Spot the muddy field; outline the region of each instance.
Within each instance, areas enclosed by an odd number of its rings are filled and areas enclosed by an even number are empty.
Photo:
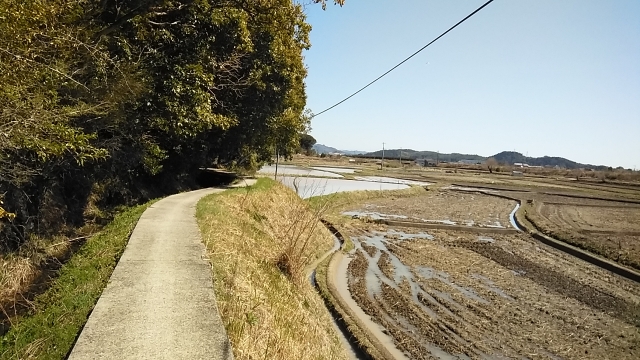
[[[445,186],[417,197],[374,199],[348,209],[342,214],[353,218],[344,225],[344,232],[354,240],[356,248],[348,267],[348,285],[352,296],[361,308],[393,338],[397,347],[412,359],[492,359],[515,358],[544,359],[640,359],[640,285],[541,244],[525,233],[505,234],[481,234],[470,231],[394,228],[361,220],[366,218],[399,219],[416,222],[433,222],[484,228],[511,227],[510,215],[516,205],[515,201],[456,187]],[[514,191],[483,189],[497,195],[506,195],[526,202],[532,198],[536,224],[589,238],[603,246],[613,246],[623,240],[637,245],[635,232],[639,230],[640,206],[631,203],[561,196],[528,190]]]
[[[633,268],[640,269],[640,204],[558,196],[540,195],[534,201],[532,211],[528,213],[527,217],[537,228],[550,235],[588,250]]]
[[[428,191],[425,195],[399,199],[386,198],[371,200],[364,204],[343,213],[348,216],[399,219],[404,219],[412,221],[439,223],[455,225],[490,227],[510,227],[509,215],[517,204],[515,201],[477,193],[448,190]]]
[[[640,206],[620,206],[612,205],[590,206],[567,203],[543,203],[539,210],[541,215],[546,219],[559,226],[581,231],[617,232],[635,234],[640,235]]]
[[[637,284],[539,244],[524,234],[480,236],[470,232],[455,232],[447,230],[430,230],[426,233],[410,229],[391,228],[353,220],[344,229],[356,244],[356,249],[348,268],[349,289],[357,303],[394,338],[397,347],[413,359],[521,358],[540,359],[640,359],[640,288]]]
[[[511,228],[510,215],[517,202],[496,196],[504,196],[519,200],[527,206],[526,219],[538,230],[548,235],[619,263],[640,270],[640,204],[633,199],[598,198],[588,193],[580,193],[575,190],[562,193],[557,191],[549,193],[548,188],[517,188],[513,186],[504,189],[499,186],[494,188],[488,185],[468,186],[446,186],[430,191],[423,195],[409,198],[387,198],[368,201],[345,211],[344,215],[363,218],[399,220],[481,227]]]

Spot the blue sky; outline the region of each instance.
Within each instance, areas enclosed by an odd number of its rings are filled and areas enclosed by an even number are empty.
[[[514,150],[530,156],[562,156],[578,162],[640,168],[640,0],[597,1],[591,0],[497,0],[389,75],[343,104],[312,120],[312,134],[320,143],[341,149],[375,151],[384,147],[491,155],[504,150]],[[306,52],[308,108],[317,113],[339,101],[378,76],[420,48],[486,1],[406,0],[401,2],[376,0],[348,0],[343,8],[329,4],[325,12],[317,5],[307,5],[308,21],[313,27],[311,34],[312,49]]]

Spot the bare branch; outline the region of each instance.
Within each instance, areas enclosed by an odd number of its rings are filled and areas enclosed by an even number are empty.
[[[0,48],[0,51],[2,51],[14,57],[19,60],[22,60],[27,62],[36,64],[44,67],[64,77],[78,85],[84,88],[88,91],[90,91],[90,89],[83,84],[82,84],[74,79],[70,76],[50,66],[28,58],[18,55],[13,53],[7,49],[4,48]]]

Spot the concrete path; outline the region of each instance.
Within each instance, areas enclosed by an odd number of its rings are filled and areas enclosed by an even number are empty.
[[[207,260],[195,216],[195,205],[200,198],[223,189],[204,189],[170,196],[155,203],[144,212],[134,230],[127,246],[109,281],[72,350],[69,359],[233,359],[232,350],[217,309],[210,265]]]

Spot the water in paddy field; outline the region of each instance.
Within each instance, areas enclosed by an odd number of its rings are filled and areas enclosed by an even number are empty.
[[[455,282],[448,273],[425,266],[412,266],[406,265],[387,248],[396,242],[404,240],[420,238],[432,240],[433,236],[426,233],[412,234],[390,229],[386,231],[372,231],[365,235],[352,238],[357,249],[361,249],[364,244],[375,249],[373,254],[362,251],[363,256],[368,260],[368,267],[364,279],[369,297],[381,301],[382,285],[386,285],[401,292],[400,285],[404,283],[414,304],[435,321],[441,317],[439,313],[451,317],[457,317],[449,308],[464,309],[463,305],[454,300],[451,294],[455,292],[460,294],[467,298],[486,305],[490,302],[479,295],[473,289],[463,286]],[[399,314],[384,314],[380,314],[387,321],[394,324],[411,336],[416,336],[420,332],[406,318]],[[432,355],[439,359],[471,359],[466,355],[449,353],[433,343],[421,341],[422,346]],[[421,279],[432,279],[445,284],[448,291],[430,290],[437,295],[439,299],[435,298],[425,291]],[[489,279],[473,273],[472,278],[480,280],[483,286],[505,298],[512,299]],[[383,252],[386,256],[393,271],[389,278],[379,267],[379,262]],[[456,333],[448,334],[461,342],[465,342]],[[496,358],[479,352],[480,357],[491,359]]]
[[[313,169],[323,171],[338,173],[343,173],[352,174],[356,172],[356,169],[349,168],[333,167],[316,166],[314,167],[310,167]]]
[[[397,190],[409,188],[409,186],[404,184],[396,184],[382,183],[367,181],[361,181],[342,179],[327,179],[319,178],[286,176],[280,177],[278,175],[278,180],[285,185],[297,191],[298,195],[303,198],[308,198],[316,196],[326,195],[341,192],[367,190]]]
[[[515,220],[515,214],[518,209],[519,209],[520,205],[519,203],[518,203],[510,214],[509,217],[511,224],[514,228],[520,231],[522,231],[523,230],[519,228]]]
[[[324,177],[339,178],[343,178],[343,176],[334,172],[323,171],[300,167],[292,165],[279,165],[277,171],[278,175],[301,176],[311,176]],[[257,172],[267,174],[275,174],[276,170],[276,165],[265,165]]]
[[[418,181],[402,179],[394,178],[390,177],[374,176],[356,176],[354,179],[364,181],[370,181],[383,183],[402,184],[408,185],[425,186],[432,185],[432,183]]]
[[[408,219],[408,217],[403,215],[395,215],[385,214],[377,212],[361,211],[347,211],[342,213],[342,215],[350,216],[358,218],[370,218],[375,220],[394,219]]]
[[[447,219],[443,220],[431,220],[414,217],[409,218],[408,216],[402,215],[386,214],[382,213],[363,210],[355,210],[353,211],[346,211],[341,213],[342,215],[349,216],[356,218],[369,218],[375,220],[380,220],[397,219],[406,220],[410,219],[417,220],[428,223],[435,223],[449,225],[457,225],[457,223],[453,221]],[[467,226],[471,226],[474,224],[467,224]]]

